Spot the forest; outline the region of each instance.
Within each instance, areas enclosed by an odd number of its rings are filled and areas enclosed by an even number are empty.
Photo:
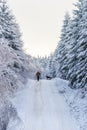
[[[38,71],[42,72],[41,73],[41,77],[42,83],[45,79],[46,80],[47,76],[50,77],[50,82],[55,80],[57,86],[58,86],[60,93],[62,93],[65,97],[66,101],[70,108],[71,112],[74,116],[78,123],[80,127],[79,130],[87,130],[87,101],[86,103],[87,97],[87,0],[78,0],[78,2],[74,4],[75,8],[73,11],[73,15],[71,17],[68,12],[65,15],[61,32],[60,41],[59,40],[56,48],[53,53],[48,56],[40,57],[40,56],[37,58],[30,55],[26,54],[24,49],[23,48],[24,43],[22,39],[22,33],[18,24],[15,17],[9,7],[6,0],[0,0],[0,130],[14,130],[12,129],[7,129],[10,119],[14,120],[19,118],[16,109],[12,103],[11,100],[20,89],[24,89],[28,80],[30,79],[32,80],[36,80],[35,77],[35,73]],[[30,84],[31,86],[31,82],[30,80]],[[68,83],[66,86],[66,82]],[[57,83],[59,82],[60,84]]]

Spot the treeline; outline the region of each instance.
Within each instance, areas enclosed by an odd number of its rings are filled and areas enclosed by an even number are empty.
[[[67,12],[66,14],[63,23],[60,40],[54,53],[51,57],[50,55],[49,66],[49,72],[51,73],[52,77],[59,77],[70,81],[70,84],[69,84],[71,88],[80,88],[87,87],[87,0],[77,0],[79,1],[75,4],[75,8],[73,11],[73,17],[71,18]]]

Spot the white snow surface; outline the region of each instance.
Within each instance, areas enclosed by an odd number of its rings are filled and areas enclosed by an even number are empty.
[[[71,89],[68,85],[69,82],[61,79],[55,78],[56,84],[58,86],[58,90],[62,96],[63,96],[67,103],[70,109],[71,113],[76,120],[77,125],[79,126],[79,130],[87,130],[87,88],[85,87],[86,88],[76,89]],[[61,86],[60,84],[61,81]]]
[[[75,120],[70,113],[69,107],[68,106],[64,98],[58,90],[58,88],[56,85],[55,80],[43,80],[39,81],[39,82],[35,80],[31,80],[29,79],[27,83],[27,84],[24,89],[19,91],[15,96],[15,97],[12,101],[13,104],[17,110],[20,121],[12,121],[12,119],[9,123],[8,128],[7,130],[79,130],[77,127],[76,121]],[[60,86],[61,84],[61,79],[59,84]],[[12,123],[13,122],[15,123]]]

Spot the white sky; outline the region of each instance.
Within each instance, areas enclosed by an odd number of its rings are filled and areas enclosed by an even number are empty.
[[[8,3],[10,7],[13,11],[13,13],[16,17],[16,19],[20,26],[21,30],[21,31],[23,34],[24,48],[28,54],[30,54],[33,56],[38,56],[36,55],[43,56],[48,55],[55,50],[56,47],[60,36],[61,25],[62,25],[63,20],[65,12],[68,11],[71,13],[72,10],[74,6],[72,5],[78,0],[8,0]]]

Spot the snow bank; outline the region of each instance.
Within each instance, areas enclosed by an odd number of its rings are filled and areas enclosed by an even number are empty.
[[[22,75],[21,74],[23,71],[22,66],[22,62],[17,55],[13,50],[14,49],[12,49],[6,45],[0,45],[0,130],[5,130],[11,118],[18,118],[18,116],[16,111],[13,105],[12,104],[9,100],[19,88],[23,87],[23,83],[21,79],[24,79]]]
[[[69,87],[68,86],[69,82],[68,81],[57,78],[55,79],[56,81],[56,85],[58,86],[58,90],[65,98],[65,99],[69,106],[71,111],[71,113],[77,121],[78,124],[76,125],[79,125],[79,129],[83,130],[87,130],[87,90],[86,88],[80,89],[72,89]]]

